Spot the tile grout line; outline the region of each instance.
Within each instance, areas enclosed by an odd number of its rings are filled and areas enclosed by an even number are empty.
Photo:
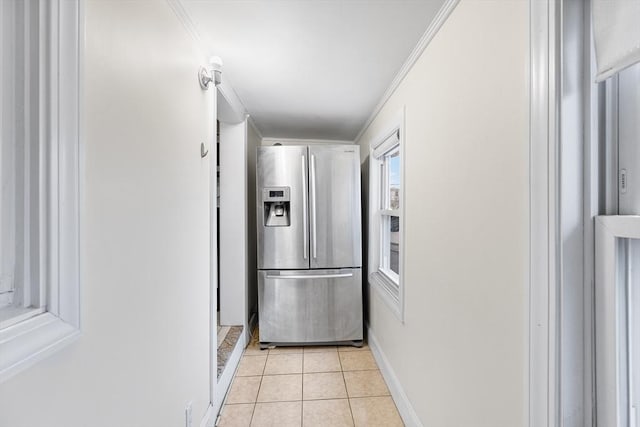
[[[257,401],[258,397],[262,384],[262,380],[264,376],[265,375],[261,375],[260,378],[260,382],[257,394],[256,395],[253,408],[249,425],[253,424],[253,420],[258,402]],[[263,374],[266,367],[266,358],[265,360],[265,364],[262,370]]]
[[[250,419],[249,425],[250,427],[253,422],[253,417],[254,417],[257,404],[257,399],[262,382],[262,375],[260,379],[260,384],[258,389],[258,393],[256,395],[255,400],[253,404],[253,407]],[[243,356],[244,358],[246,351],[246,347],[243,351]],[[251,340],[253,340],[253,334],[251,334]],[[266,366],[266,358],[265,360],[265,368]],[[258,333],[260,332],[258,331],[254,331]],[[264,371],[264,366],[263,368],[263,373]],[[258,343],[259,345],[259,341],[258,339]],[[268,352],[267,355],[268,357]]]
[[[344,368],[342,364],[342,359],[340,356],[340,352],[338,352],[338,357],[341,368],[342,375],[345,388],[345,391],[347,396],[347,400],[352,421],[352,422],[355,427],[355,418],[353,412],[349,395],[349,393],[346,382],[346,379],[344,375]]]
[[[340,370],[319,371],[307,372],[306,373],[307,374],[330,373],[349,372],[368,372],[379,371],[379,369],[363,369],[343,371],[342,369]],[[294,372],[290,373],[279,373],[267,374],[245,375],[236,375],[234,378],[238,377],[243,378],[249,377],[264,376],[276,376],[293,375],[306,374],[303,372]]]

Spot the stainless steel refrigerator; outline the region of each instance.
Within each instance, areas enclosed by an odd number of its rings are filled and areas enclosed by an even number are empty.
[[[359,147],[354,145],[315,145],[311,146],[270,146],[257,148],[257,194],[259,338],[261,346],[335,343],[362,344],[363,334],[361,255],[361,216]]]

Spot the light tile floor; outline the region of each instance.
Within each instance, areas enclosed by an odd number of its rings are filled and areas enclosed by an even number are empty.
[[[378,426],[391,427],[404,426],[384,380],[370,350],[366,345],[362,348],[329,346],[325,347],[282,347],[261,351],[256,337],[245,351],[236,372],[218,423],[218,427],[245,427],[252,426],[303,427]]]

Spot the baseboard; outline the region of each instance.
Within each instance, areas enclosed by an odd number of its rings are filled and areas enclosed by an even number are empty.
[[[367,329],[368,337],[368,344],[384,378],[389,388],[391,395],[402,418],[406,426],[411,427],[424,427],[412,406],[388,360],[381,348],[372,330],[369,326]]]
[[[212,409],[214,413],[214,422],[224,402],[227,393],[230,387],[233,376],[238,366],[241,357],[247,343],[245,331],[242,331],[225,367],[219,380],[218,381],[214,390],[214,401],[212,404]]]
[[[216,415],[213,410],[213,407],[210,403],[200,423],[200,427],[214,427],[215,425]]]

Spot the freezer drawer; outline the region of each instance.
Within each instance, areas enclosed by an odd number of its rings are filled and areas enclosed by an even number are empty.
[[[362,292],[361,269],[341,269],[336,270],[270,271],[260,271],[258,281],[259,325],[260,342],[278,344],[313,343],[321,343],[351,341],[361,341],[363,336]]]

